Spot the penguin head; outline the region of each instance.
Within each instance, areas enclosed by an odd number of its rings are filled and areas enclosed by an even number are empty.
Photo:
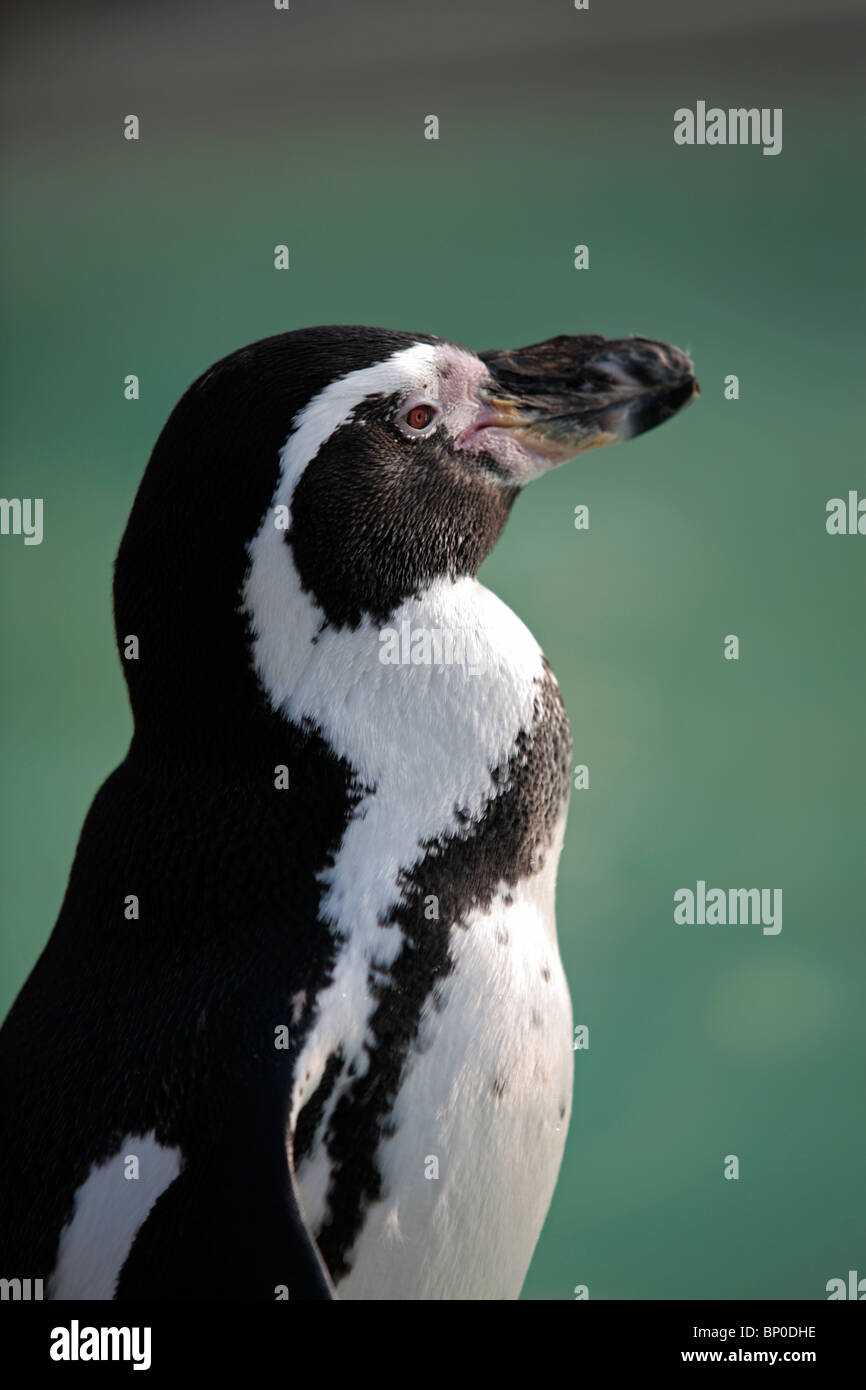
[[[372,365],[359,368],[332,382],[296,418],[284,453],[280,495],[287,524],[286,539],[303,586],[314,596],[328,623],[356,627],[365,615],[385,624],[399,604],[437,579],[474,576],[501,532],[517,494],[528,481],[583,451],[642,432],[670,415],[694,395],[696,385],[689,360],[676,349],[644,339],[609,341],[596,335],[562,336],[520,350],[476,354],[450,341],[405,335],[404,344]]]
[[[162,430],[139,490],[118,555],[115,577],[115,613],[119,641],[138,635],[140,659],[124,664],[137,723],[160,718],[167,700],[186,706],[185,736],[217,719],[224,734],[233,712],[260,699],[250,661],[251,634],[263,606],[274,615],[298,587],[327,627],[356,629],[365,619],[383,625],[401,603],[436,581],[474,576],[491,550],[523,485],[548,469],[589,449],[640,433],[667,419],[698,390],[690,362],[679,350],[642,338],[608,340],[596,335],[564,335],[521,349],[477,354],[442,338],[358,327],[326,327],[286,333],[243,348],[214,365],[188,389]]]

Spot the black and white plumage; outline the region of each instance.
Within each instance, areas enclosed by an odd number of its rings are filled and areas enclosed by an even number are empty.
[[[44,1279],[53,1298],[273,1298],[280,1287],[295,1298],[494,1299],[518,1296],[557,1178],[571,1106],[571,1009],[554,930],[554,888],[569,789],[570,734],[557,685],[531,633],[476,577],[525,481],[587,448],[638,433],[675,413],[697,390],[687,357],[652,340],[565,336],[515,352],[476,354],[438,338],[362,328],[302,329],[251,345],[213,366],[186,393],[166,423],[143,479],[116,562],[117,637],[138,636],[140,658],[124,662],[136,726],[128,756],[98,792],[85,822],[60,918],[1,1033],[0,1273]],[[382,629],[459,634],[472,661],[384,663]],[[139,920],[124,919],[128,894],[140,900]]]

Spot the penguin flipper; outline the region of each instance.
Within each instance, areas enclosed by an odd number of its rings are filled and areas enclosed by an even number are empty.
[[[214,1163],[205,1158],[187,1165],[176,1180],[157,1200],[136,1238],[118,1278],[115,1296],[117,1300],[328,1300],[337,1297],[330,1276],[303,1219],[284,1148],[281,1161],[273,1162],[270,1172],[261,1172],[261,1164],[236,1166],[234,1154],[227,1164],[225,1152]]]

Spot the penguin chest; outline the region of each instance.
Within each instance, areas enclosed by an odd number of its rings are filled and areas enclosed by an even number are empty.
[[[531,896],[517,888],[498,897],[487,914],[470,921],[454,946],[454,967],[438,998],[426,1012],[392,1112],[392,1128],[377,1152],[382,1174],[382,1198],[367,1209],[349,1273],[338,1287],[342,1298],[509,1299],[518,1297],[554,1191],[570,1115],[572,1082],[571,1005],[555,943]]]
[[[342,1056],[336,1082],[322,1111],[317,1139],[297,1168],[301,1202],[343,1299],[515,1299],[519,1294],[554,1191],[570,1116],[572,1078],[571,1005],[555,938],[552,891],[559,844],[542,874],[500,888],[486,908],[470,912],[448,935],[449,964],[424,1002],[414,1041],[396,1060],[399,1075],[390,1075],[396,1059],[389,1051],[370,1047],[351,1061]],[[389,1021],[398,1040],[405,995],[382,989],[396,1016],[379,1020],[379,1037],[387,1037]]]
[[[342,1298],[516,1298],[553,1193],[570,1113],[571,1014],[556,943],[554,893],[569,787],[570,732],[558,687],[533,638],[514,615],[476,582],[437,583],[398,610],[393,622],[473,635],[476,664],[393,665],[370,659],[371,632],[361,628],[349,639],[322,632],[315,659],[328,658],[327,719],[318,685],[306,691],[305,716],[314,717],[331,747],[355,772],[358,797],[329,863],[319,871],[318,930],[329,932],[334,948],[333,969],[325,986],[302,1004],[288,1129],[304,1215]]]

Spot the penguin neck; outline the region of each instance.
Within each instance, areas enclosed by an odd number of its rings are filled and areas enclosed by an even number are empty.
[[[265,528],[251,548],[251,565],[244,591],[244,606],[251,630],[253,667],[273,710],[295,726],[314,728],[338,756],[346,760],[364,785],[381,791],[397,782],[434,803],[430,784],[441,778],[442,803],[435,814],[451,816],[462,786],[470,802],[479,809],[493,787],[489,774],[511,755],[520,732],[531,728],[545,665],[538,645],[518,617],[474,578],[440,578],[398,606],[383,625],[366,615],[355,628],[329,626],[311,596],[303,590],[286,545],[272,543],[273,528]]]
[[[469,824],[480,822],[531,742],[550,677],[540,649],[522,622],[496,596],[473,579],[439,579],[397,608],[381,628],[368,616],[355,628],[328,626],[311,596],[303,591],[293,566],[285,567],[288,548],[254,553],[244,597],[252,631],[254,668],[276,714],[292,726],[317,737],[350,775],[347,790],[355,800],[334,864],[322,874],[321,917],[353,942],[350,958],[364,981],[369,959],[388,969],[401,947],[402,933],[382,931],[382,924],[398,897],[401,870],[416,863],[429,846],[463,837]],[[437,629],[444,645],[447,633],[459,634],[452,660],[438,665],[424,656],[436,653]],[[282,576],[279,605],[274,602],[270,558]]]

